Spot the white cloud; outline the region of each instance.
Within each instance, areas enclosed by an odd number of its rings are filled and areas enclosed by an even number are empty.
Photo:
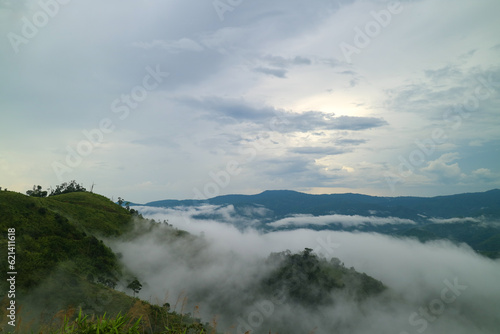
[[[394,217],[376,217],[370,216],[348,215],[339,215],[336,214],[332,215],[319,216],[305,215],[296,215],[267,224],[274,227],[293,226],[299,226],[316,225],[323,226],[331,224],[339,224],[346,227],[365,225],[405,224],[415,224],[415,222],[411,220]]]
[[[460,159],[459,154],[456,152],[443,154],[442,156],[435,160],[428,162],[427,166],[422,168],[421,171],[429,175],[434,179],[440,182],[448,183],[453,182],[458,182],[466,176],[461,170],[457,162],[451,163]]]
[[[490,169],[486,168],[480,168],[478,169],[473,171],[472,174],[473,177],[483,181],[491,181],[497,178],[497,174],[496,176]]]
[[[470,222],[477,223],[481,223],[485,221],[484,219],[475,218],[471,217],[466,217],[464,218],[450,218],[446,219],[438,218],[429,218],[429,220],[433,223],[439,224],[456,223],[466,223]]]

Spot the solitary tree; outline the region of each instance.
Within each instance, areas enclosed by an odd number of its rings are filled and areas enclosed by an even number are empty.
[[[140,293],[139,292],[142,288],[142,284],[136,279],[138,278],[134,278],[134,280],[133,280],[128,284],[127,288],[132,290],[134,294],[134,298],[136,293]]]

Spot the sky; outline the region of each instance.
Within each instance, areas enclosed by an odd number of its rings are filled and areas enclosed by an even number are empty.
[[[115,200],[120,196],[136,203],[165,199],[207,198],[230,193],[252,194],[271,189],[288,189],[317,194],[351,192],[382,196],[431,196],[481,191],[500,187],[500,45],[499,2],[495,0],[409,0],[405,1],[321,0],[212,0],[70,1],[66,0],[14,1],[0,0],[0,108],[2,124],[0,135],[0,186],[23,193],[35,184],[45,188],[73,180]]]

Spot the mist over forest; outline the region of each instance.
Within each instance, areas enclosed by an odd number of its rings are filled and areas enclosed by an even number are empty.
[[[135,207],[147,217],[162,221],[201,237],[191,240],[169,243],[162,240],[161,233],[144,234],[123,242],[111,242],[112,249],[122,255],[121,259],[145,284],[139,296],[149,300],[165,300],[187,310],[197,309],[204,318],[220,315],[219,321],[227,328],[233,327],[238,334],[250,330],[256,333],[266,333],[270,330],[299,333],[333,333],[446,333],[496,333],[500,325],[498,311],[500,307],[500,262],[480,255],[464,244],[459,245],[443,240],[424,243],[408,238],[398,238],[371,233],[332,231],[316,231],[305,229],[262,233],[250,227],[242,231],[234,226],[216,221],[194,219],[201,208],[166,209],[143,207]],[[311,305],[285,299],[278,290],[268,294],[256,293],[255,284],[274,269],[266,260],[269,255],[287,250],[293,253],[300,252],[309,247],[319,257],[340,259],[346,268],[352,267],[382,282],[388,289],[360,301],[353,296],[336,289],[329,292],[332,296],[332,303]]]
[[[251,202],[263,195],[237,196],[239,203],[233,203],[234,197],[214,198],[205,202],[168,207],[133,205],[120,198],[116,204],[108,198],[89,192],[82,186],[73,181],[58,186],[49,193],[36,186],[25,195],[9,191],[0,191],[0,224],[10,235],[0,240],[0,246],[16,255],[1,263],[4,272],[17,269],[0,287],[8,293],[0,296],[3,304],[11,303],[4,314],[9,321],[0,325],[8,331],[14,325],[16,332],[81,333],[93,326],[101,332],[121,328],[120,333],[238,333],[399,333],[497,333],[499,326],[500,280],[498,190],[425,200],[444,202],[464,197],[468,201],[459,210],[472,212],[470,216],[453,215],[449,206],[446,215],[432,217],[424,205],[418,220],[390,215],[375,205],[366,216],[360,203],[346,202],[342,205],[347,211],[357,207],[358,214],[349,215],[333,211],[317,216],[306,213],[319,207],[305,205],[304,194],[296,193],[303,206],[288,202],[289,215],[282,204],[278,215],[273,203],[285,203],[281,198],[292,192],[263,192],[269,197],[267,206]],[[476,198],[484,198],[478,209]],[[312,205],[322,202],[313,196]],[[226,203],[215,205],[207,202],[222,201]]]

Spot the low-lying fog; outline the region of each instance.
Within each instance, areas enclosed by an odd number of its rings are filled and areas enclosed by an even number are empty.
[[[272,332],[305,333],[313,332],[318,333],[455,333],[500,333],[500,261],[494,261],[481,256],[465,245],[458,246],[444,241],[423,244],[413,239],[399,239],[377,234],[306,230],[282,231],[263,234],[249,228],[243,232],[230,224],[213,221],[192,219],[197,212],[194,208],[170,209],[136,207],[145,217],[161,221],[166,220],[175,227],[203,237],[195,240],[167,242],[158,231],[142,235],[131,240],[111,243],[111,247],[122,254],[122,260],[144,285],[138,297],[160,304],[167,302],[178,311],[190,312],[196,316],[198,311],[193,311],[196,304],[203,322],[208,322],[217,314],[220,331],[235,333],[267,333]],[[380,295],[358,303],[341,293],[336,293],[334,305],[309,308],[293,304],[280,296],[278,292],[270,296],[249,295],[247,287],[264,275],[270,268],[262,261],[272,252],[280,252],[288,249],[295,253],[307,247],[326,258],[337,257],[348,267],[352,267],[383,282],[389,289]],[[183,307],[183,297],[189,298]]]

